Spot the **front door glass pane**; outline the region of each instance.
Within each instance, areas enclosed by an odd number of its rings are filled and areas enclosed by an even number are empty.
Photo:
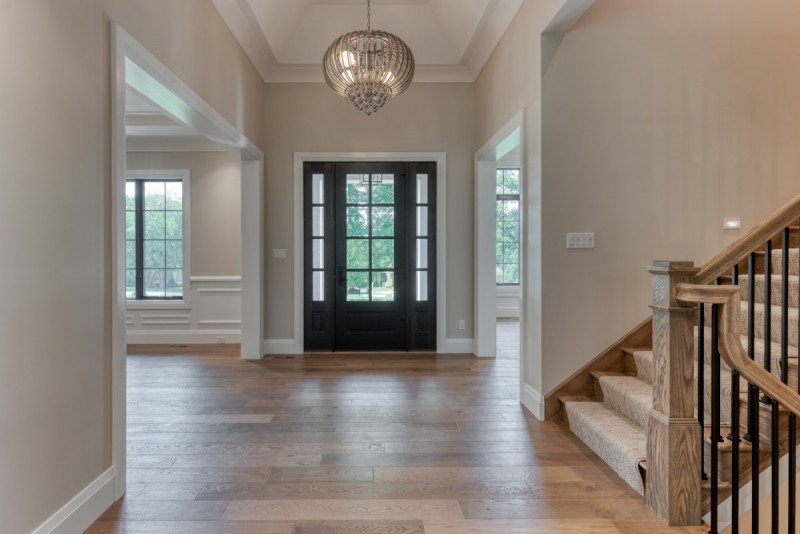
[[[394,175],[372,175],[372,204],[394,204]]]
[[[369,241],[364,239],[347,239],[347,269],[369,269]]]
[[[394,237],[394,207],[377,207],[372,209],[372,235],[380,237]]]
[[[346,178],[346,204],[367,204],[369,201],[369,174],[348,174]]]
[[[347,301],[369,301],[369,273],[365,272],[358,272],[348,271],[347,276]]]
[[[385,302],[394,301],[394,271],[372,271],[372,301],[381,301]]]
[[[365,237],[369,235],[369,218],[368,220],[369,211],[369,207],[348,207],[346,210],[346,229],[348,237]]]
[[[394,240],[390,239],[374,239],[372,242],[372,263],[371,268],[376,269],[390,269],[394,268]]]

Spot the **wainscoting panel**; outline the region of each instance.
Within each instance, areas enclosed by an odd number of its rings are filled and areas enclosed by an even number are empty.
[[[519,318],[520,312],[520,286],[497,286],[496,290],[497,298],[497,318]]]
[[[241,342],[241,276],[217,276],[215,277],[191,277],[188,295],[183,303],[167,302],[153,302],[151,306],[146,303],[138,302],[129,306],[126,317],[127,332],[126,339],[128,344],[186,344],[237,343]]]

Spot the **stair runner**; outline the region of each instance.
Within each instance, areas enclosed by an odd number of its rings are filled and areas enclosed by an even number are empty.
[[[595,397],[566,397],[561,399],[570,429],[629,484],[637,492],[644,494],[643,472],[646,468],[646,433],[653,394],[653,355],[651,350],[626,349],[634,363],[627,373],[614,372],[593,373],[596,385]],[[771,337],[772,373],[780,377],[780,337],[781,267],[782,251],[772,252],[772,281],[771,302],[772,324]],[[790,363],[796,364],[798,355],[798,290],[800,286],[800,250],[790,248],[789,265],[790,300],[789,305],[789,353]],[[763,363],[765,342],[763,338],[765,275],[755,275],[756,302],[755,307],[755,360]],[[749,276],[740,276],[741,296],[741,328],[746,335],[748,309],[747,297]],[[711,398],[710,358],[705,358],[704,395],[706,407],[710,406]],[[730,399],[730,372],[723,362],[721,381],[722,399]],[[721,419],[723,426],[730,421],[730,402],[722,402]],[[710,354],[710,329],[706,328],[705,355]],[[704,420],[706,425],[710,425],[710,411],[706,408]],[[747,349],[747,336],[742,335],[743,348]],[[747,387],[742,380],[742,392]]]

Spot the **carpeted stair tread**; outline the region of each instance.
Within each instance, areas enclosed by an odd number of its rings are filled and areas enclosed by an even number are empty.
[[[609,407],[644,428],[648,427],[649,414],[653,404],[653,386],[636,377],[624,376],[600,376],[598,380],[603,393],[603,402]]]
[[[646,459],[646,433],[645,429],[611,409],[603,403],[593,402],[567,402],[565,404],[571,431],[575,434],[601,458],[633,488],[643,495],[644,486],[638,465]]]
[[[788,305],[797,309],[800,296],[800,276],[794,275],[789,275],[789,298]],[[772,304],[780,304],[782,300],[782,276],[779,274],[774,274],[770,277],[771,283],[771,287],[770,296]],[[755,301],[761,303],[765,303],[765,275],[758,273],[755,277]],[[749,275],[743,275],[739,277],[739,285],[741,289],[741,297],[742,301],[748,300],[749,282]]]

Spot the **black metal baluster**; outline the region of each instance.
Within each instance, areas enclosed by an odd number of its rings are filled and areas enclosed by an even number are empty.
[[[771,528],[772,534],[779,534],[779,503],[780,499],[779,486],[779,464],[780,460],[779,441],[779,405],[777,401],[771,400],[772,415],[771,424],[771,460],[772,464],[771,479]]]
[[[790,414],[789,419],[789,459],[788,464],[789,476],[788,499],[788,534],[795,534],[796,530],[796,514],[797,482],[796,478],[797,468],[796,448],[797,430],[797,419],[794,414]],[[788,281],[789,263],[789,253],[788,248],[784,247],[782,262],[782,272],[786,272]],[[800,393],[800,365],[798,365],[797,388],[798,393]],[[800,341],[800,321],[798,321],[798,338]],[[798,296],[798,303],[800,303],[800,290]],[[787,365],[787,377],[788,379],[788,363]],[[800,223],[798,233],[800,234]]]
[[[796,417],[793,413],[789,415],[789,457],[788,466],[789,476],[788,499],[788,534],[795,534],[796,510],[796,477],[795,475],[797,466],[796,453],[796,447],[792,444],[796,443]]]
[[[740,414],[739,416],[740,405],[739,389],[740,383],[740,376],[738,370],[732,370],[731,377],[731,427],[732,431],[730,437],[732,444],[731,452],[732,468],[731,478],[732,482],[731,509],[731,534],[739,534],[739,481],[740,477],[739,458],[739,445],[740,441],[739,436]]]
[[[781,251],[782,253],[781,262],[781,379],[784,384],[788,384],[788,328],[789,280],[788,272],[789,268],[788,258],[789,250],[790,231],[788,227],[782,231]],[[789,419],[789,473],[793,473],[792,468],[797,459],[792,457],[796,455],[793,436],[794,414]],[[793,532],[793,499],[795,498],[793,485],[790,481],[789,488],[789,503],[787,508],[789,517],[789,530]],[[778,485],[778,464],[776,458],[777,454],[773,451],[773,493]],[[773,405],[773,439],[778,440],[778,407]],[[773,503],[773,528],[777,529],[778,513],[777,504]],[[791,480],[795,478],[790,475]],[[777,498],[773,497],[774,502]]]
[[[772,243],[769,239],[765,244],[764,275],[764,331],[763,335],[764,345],[764,367],[768,372],[772,372],[771,351],[771,290],[772,286],[771,281],[771,263]],[[766,402],[768,399],[765,397],[762,401]]]
[[[752,496],[751,501],[751,517],[752,521],[751,532],[755,533],[759,531],[759,511],[760,507],[759,486],[760,460],[759,444],[760,440],[759,433],[760,417],[757,403],[754,407],[752,419],[751,442],[752,447],[751,462],[751,491]],[[753,390],[754,398],[758,397],[759,391],[758,387],[751,384]]]
[[[738,285],[739,283],[739,265],[735,264],[732,269],[732,285]]]
[[[704,367],[705,345],[705,305],[700,302],[698,312],[698,338],[697,349],[698,353],[697,366],[697,395],[698,419],[701,429],[700,451],[701,471],[701,480],[708,480],[705,470],[704,437]]]
[[[753,360],[755,353],[755,338],[754,334],[755,322],[754,306],[755,302],[755,287],[756,253],[752,252],[748,258],[748,343],[748,356]],[[753,441],[753,424],[755,409],[755,400],[757,396],[756,388],[752,384],[748,384],[747,419],[747,432],[743,438],[748,441]]]
[[[788,384],[788,336],[789,322],[788,318],[789,296],[789,278],[788,274],[789,266],[788,260],[789,248],[789,229],[787,226],[782,233],[782,250],[781,273],[781,378],[784,384]]]
[[[711,489],[711,496],[710,511],[711,517],[710,532],[714,534],[718,532],[719,474],[718,469],[718,450],[720,438],[720,380],[721,376],[720,361],[720,355],[718,351],[719,319],[718,304],[713,304],[711,310],[711,377],[711,449],[710,453]]]

